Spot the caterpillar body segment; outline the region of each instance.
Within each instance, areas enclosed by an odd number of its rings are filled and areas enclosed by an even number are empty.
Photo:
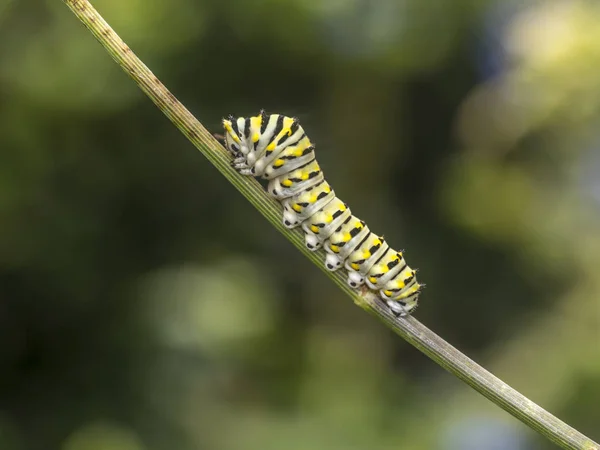
[[[280,173],[286,173],[291,170],[292,160],[304,157],[300,163],[296,162],[295,168],[311,159],[308,153],[312,152],[311,144],[297,120],[279,115],[267,115],[262,111],[258,116],[250,118],[236,118],[231,117],[223,122],[224,126],[232,141],[232,153],[237,156],[234,162],[234,166],[242,175],[260,176],[269,179],[276,177],[278,168]],[[282,170],[284,165],[283,161],[288,161],[289,170]]]
[[[314,251],[320,248],[323,244],[333,233],[340,226],[351,216],[351,209],[342,201],[336,197],[301,224],[305,234],[305,242],[308,249]]]
[[[295,169],[300,168],[315,160],[314,146],[302,142],[296,145],[288,147],[285,151],[281,152],[276,158],[262,158],[257,161],[257,165],[255,167],[265,164],[266,165],[264,169],[259,169],[264,173],[263,177],[266,179],[271,179],[287,173]]]
[[[371,232],[353,251],[348,257],[345,262],[345,267],[348,272],[348,283],[351,287],[356,288],[360,287],[365,281],[365,277],[374,265],[386,252],[389,246],[382,238]]]
[[[392,280],[405,269],[406,265],[402,253],[392,249],[388,248],[386,252],[375,263],[370,269],[365,280],[369,288],[376,290],[382,290],[390,280]]]
[[[296,119],[277,114],[268,115],[263,110],[259,115],[247,118],[231,116],[223,121],[226,148],[233,156],[232,166],[242,175],[259,177],[268,180],[267,192],[283,204],[283,224],[288,228],[302,227],[305,234],[305,243],[308,250],[315,251],[323,247],[326,253],[325,266],[327,270],[334,271],[344,267],[348,273],[347,283],[353,288],[358,288],[364,284],[378,292],[380,296],[397,315],[407,315],[416,308],[422,285],[416,280],[416,270],[410,268],[404,260],[403,253],[392,249],[383,238],[370,231],[365,222],[353,215],[347,205],[339,199],[325,178],[315,156],[313,145]]]
[[[318,184],[308,188],[304,191],[299,193],[292,197],[282,200],[284,211],[283,224],[289,228],[295,228],[312,216],[332,201],[335,197],[335,193],[327,181],[323,180]]]
[[[315,186],[324,181],[324,177],[316,160],[315,159],[296,169],[272,179],[268,185],[268,193],[279,200],[294,196],[303,192],[307,189]]]
[[[328,270],[334,271],[342,267],[349,254],[353,252],[369,233],[369,229],[363,221],[352,215],[337,229],[333,233],[326,242],[324,246],[326,252],[328,253],[326,257],[325,265]]]

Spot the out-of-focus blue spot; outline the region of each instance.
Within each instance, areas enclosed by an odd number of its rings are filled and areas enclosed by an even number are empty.
[[[442,434],[442,440],[438,448],[442,450],[528,450],[532,447],[527,444],[525,437],[517,428],[505,422],[498,421],[493,418],[481,418],[477,417],[457,422],[450,427],[446,432]]]
[[[474,55],[476,68],[481,80],[484,81],[496,77],[506,69],[507,63],[507,57],[503,41],[508,26],[515,17],[523,8],[522,4],[512,0],[497,0],[496,3],[492,2],[484,15],[479,33],[474,40]]]

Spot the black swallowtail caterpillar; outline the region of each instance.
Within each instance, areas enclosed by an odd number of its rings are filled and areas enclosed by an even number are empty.
[[[315,157],[314,148],[297,119],[277,114],[267,115],[263,110],[258,116],[248,118],[231,116],[222,122],[225,129],[225,146],[233,156],[232,166],[242,175],[258,177],[269,180],[267,192],[283,205],[283,224],[288,228],[294,228],[300,225],[305,233],[305,245],[312,252],[323,246],[326,252],[325,268],[333,272],[344,266],[348,273],[347,283],[353,288],[358,288],[365,283],[371,289],[378,291],[381,297],[396,314],[405,315],[416,309],[421,286],[416,280],[416,271],[410,268],[405,261],[402,253],[392,249],[383,238],[370,231],[365,222],[351,214],[349,207],[337,197],[324,176]]]

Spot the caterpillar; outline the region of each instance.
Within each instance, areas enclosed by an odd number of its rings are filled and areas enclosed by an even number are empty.
[[[383,238],[370,231],[365,222],[352,214],[348,205],[337,197],[333,189],[325,179],[314,153],[315,148],[300,125],[298,119],[278,114],[268,115],[263,110],[256,116],[247,118],[230,116],[223,120],[225,148],[233,155],[232,166],[241,175],[259,177],[268,180],[267,192],[283,205],[283,225],[290,229],[300,226],[305,234],[305,245],[311,252],[323,247],[326,253],[325,266],[328,271],[336,271],[343,267],[347,270],[347,284],[356,290],[364,285],[377,292],[394,313],[401,316],[411,313],[416,308],[422,285],[416,280],[416,271],[408,266],[401,251],[393,250]]]

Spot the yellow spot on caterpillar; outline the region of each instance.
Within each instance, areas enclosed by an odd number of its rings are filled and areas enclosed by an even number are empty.
[[[355,270],[358,271],[360,269],[360,265],[356,263],[351,263],[351,267]]]
[[[309,203],[311,203],[311,204],[316,202],[317,200],[317,195],[313,194],[314,195],[311,195],[309,199]]]
[[[233,131],[231,124],[231,122],[227,120],[224,120],[223,123],[223,125],[227,132],[232,133]]]
[[[285,117],[283,123],[283,127],[285,131],[287,129],[289,132],[289,129],[293,123],[294,121],[294,119],[289,117]]]
[[[346,211],[347,207],[345,205],[341,205],[340,207],[340,211]]]
[[[273,166],[276,168],[278,168],[284,165],[285,161],[281,159],[277,159],[274,163]]]
[[[325,188],[324,191],[324,192],[329,193],[331,192],[331,188],[329,186]]]
[[[382,267],[381,270],[382,273],[387,273],[389,271],[389,267],[388,269],[387,265],[386,265]]]
[[[292,154],[293,156],[298,157],[302,156],[302,154],[304,150],[303,148],[297,148]]]
[[[292,207],[296,212],[300,212],[302,211],[302,207],[296,203],[292,205]]]
[[[417,283],[410,289],[406,292],[399,296],[398,299],[402,299],[407,297],[413,294],[419,290],[420,285]]]
[[[364,250],[362,254],[363,258],[363,259],[367,259],[371,257],[371,255],[370,251],[366,250],[365,252]]]
[[[293,182],[289,179],[285,179],[287,180],[284,180],[281,184],[286,187],[288,187],[292,186]]]
[[[329,214],[328,214],[325,219],[324,221],[327,223],[331,223],[333,220],[333,216]]]
[[[309,173],[308,172],[304,172],[304,174],[303,172],[300,178],[303,180],[307,180],[309,176]]]
[[[389,298],[392,294],[392,291],[388,290],[384,290],[386,291],[383,291],[384,295],[388,296]]]
[[[267,151],[273,151],[275,148],[275,143],[273,142],[269,144],[266,148]]]
[[[318,227],[314,225],[313,224],[310,228],[313,233],[318,233],[319,231],[319,227]]]
[[[252,142],[256,142],[258,141],[260,137],[259,133],[254,133],[252,137]]]
[[[346,242],[350,241],[352,238],[351,234],[349,233],[344,233],[344,234],[342,238],[343,241]]]
[[[336,253],[339,253],[339,247],[337,245],[331,244],[330,247],[331,250]]]
[[[372,276],[370,277],[369,278],[369,279],[371,283],[375,283],[377,282],[377,278]]]

